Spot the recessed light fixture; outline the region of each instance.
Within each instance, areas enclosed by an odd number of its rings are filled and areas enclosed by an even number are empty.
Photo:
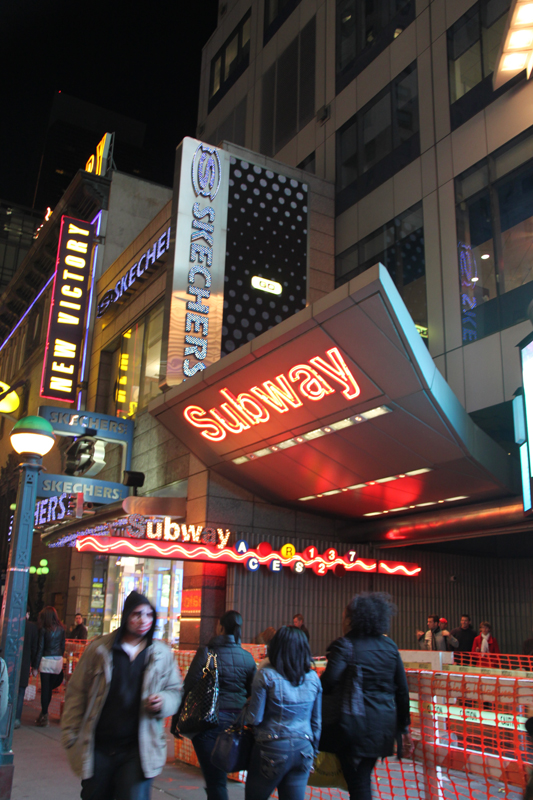
[[[370,512],[363,515],[365,517],[367,517],[397,512],[410,509],[423,508],[434,505],[443,503],[467,499],[469,496],[455,496],[457,497],[447,498],[443,500],[422,502],[417,504],[411,505],[408,507],[401,507],[393,509],[374,512]]]
[[[284,450],[302,443],[323,437],[335,432],[375,418],[385,414],[391,413],[392,409],[384,405],[378,407],[361,413],[361,414],[340,420],[322,428],[319,428],[305,433],[301,435],[258,450],[251,453],[234,458],[232,462],[237,465],[240,465],[255,458],[260,458],[280,450]]]
[[[404,474],[386,477],[350,486],[328,491],[321,494],[299,498],[297,499],[302,502],[312,500],[321,497],[348,491],[352,491],[374,486],[404,478],[408,476],[415,476],[432,471],[431,468],[422,468]],[[372,512],[376,514],[386,513],[384,512]],[[405,510],[403,509],[392,509],[395,510]],[[415,506],[411,506],[413,509]]]
[[[486,254],[482,254],[481,257],[482,260],[486,260],[490,258],[490,254],[484,253]]]

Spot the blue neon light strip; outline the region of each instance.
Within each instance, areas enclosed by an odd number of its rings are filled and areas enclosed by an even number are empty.
[[[53,274],[52,274],[43,288],[32,302],[26,311],[15,326],[9,335],[0,346],[0,352],[4,348],[18,328],[22,323],[33,307],[38,300],[39,300],[54,278],[55,274],[55,269]]]
[[[95,273],[98,250],[98,245],[96,244],[94,248],[94,252],[92,270],[92,277],[89,297],[87,319],[85,336],[82,360],[81,375],[81,381],[85,381],[85,370],[88,345],[90,323],[91,321],[93,295],[95,283]],[[91,224],[97,223],[96,225],[95,236],[99,236],[102,218],[102,209],[94,218],[91,222]],[[77,409],[79,410],[81,407],[82,392],[79,390],[77,400]]]
[[[529,471],[529,462],[528,443],[526,442],[519,447],[520,455],[521,472],[524,512],[530,510],[532,506],[531,489],[531,485]]]

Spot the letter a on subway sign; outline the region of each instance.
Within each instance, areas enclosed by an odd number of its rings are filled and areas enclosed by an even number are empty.
[[[87,309],[87,299],[92,260],[92,250],[95,226],[85,221],[62,216],[61,224],[44,359],[40,396],[69,403],[75,402],[76,396],[80,359],[86,328],[85,320]]]

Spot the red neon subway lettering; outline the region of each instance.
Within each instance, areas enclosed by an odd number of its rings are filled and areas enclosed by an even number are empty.
[[[301,407],[303,404],[290,385],[285,375],[281,374],[275,378],[277,385],[272,381],[266,381],[262,383],[263,389],[258,386],[254,386],[250,391],[263,402],[267,404],[280,413],[284,413],[290,410],[288,405],[294,408]]]
[[[251,394],[245,393],[241,393],[236,397],[226,388],[220,390],[220,392],[242,415],[254,425],[269,421],[270,415],[266,408],[255,399]]]
[[[324,396],[336,392],[317,371],[308,365],[300,364],[292,368],[289,373],[289,379],[295,384],[303,375],[304,379],[299,386],[299,390],[307,399],[315,401],[321,400]]]
[[[247,419],[243,414],[239,414],[237,410],[228,403],[221,404],[221,410],[226,414],[226,418],[215,408],[210,409],[211,415],[228,431],[234,433],[239,433],[249,429],[252,423],[248,423]]]
[[[205,410],[197,406],[188,406],[183,412],[186,420],[195,427],[200,429],[205,428],[200,432],[203,437],[211,441],[221,441],[227,436],[223,426],[206,414]]]
[[[327,350],[327,355],[331,363],[327,364],[325,360],[318,356],[310,359],[310,362],[318,369],[325,373],[332,379],[345,387],[342,392],[343,396],[347,399],[353,399],[359,396],[361,391],[359,386],[349,369],[344,359],[337,347]]]

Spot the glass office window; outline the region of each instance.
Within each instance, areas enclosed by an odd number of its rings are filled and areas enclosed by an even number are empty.
[[[286,48],[275,63],[264,74],[262,80],[261,125],[260,145],[262,154],[270,156],[282,149],[298,131],[302,128],[313,118],[315,110],[315,60],[316,22],[314,16]]]
[[[427,340],[427,306],[422,205],[420,203],[407,210],[366,237],[336,258],[336,285],[340,286],[380,262],[386,267],[406,305],[422,337]]]
[[[418,90],[416,61],[413,63],[337,131],[337,205],[340,212],[382,183],[419,155],[419,139]],[[344,191],[351,186],[352,192]]]
[[[527,308],[533,296],[533,250],[531,246],[533,231],[533,130],[531,129],[457,178],[455,184],[457,226],[463,332],[463,342],[473,341],[527,319]]]
[[[300,0],[265,0],[264,7],[264,39],[263,44],[266,44],[300,3]]]
[[[148,404],[159,392],[159,379],[163,322],[163,305],[161,304],[152,310],[148,315],[122,334],[120,345],[115,352],[113,360],[114,387],[111,413],[123,418],[134,418],[137,412]]]
[[[341,90],[397,37],[415,18],[415,4],[413,0],[390,0],[379,3],[374,0],[336,0],[336,59],[337,93]]]
[[[249,63],[251,11],[249,10],[241,20],[224,44],[214,57],[211,62],[209,101],[209,111],[211,111],[218,102],[246,69]]]
[[[499,95],[492,92],[492,76],[498,51],[504,31],[510,0],[480,0],[461,17],[448,31],[448,59],[452,128],[457,127],[484,107]]]

